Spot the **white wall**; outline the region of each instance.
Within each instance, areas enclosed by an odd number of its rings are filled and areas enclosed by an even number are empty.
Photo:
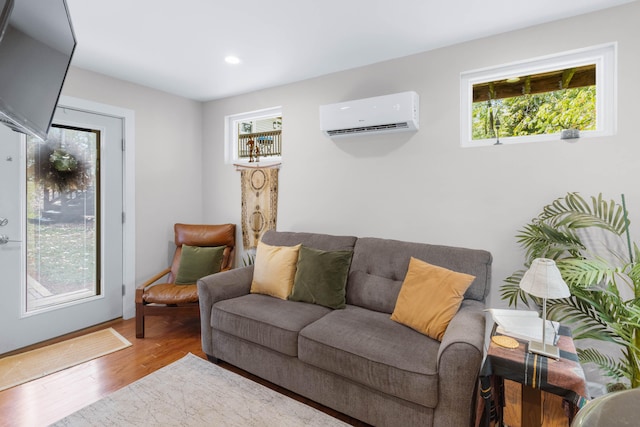
[[[133,110],[135,114],[135,128],[136,260],[136,283],[140,283],[168,265],[168,259],[171,255],[169,242],[173,241],[173,224],[177,222],[198,223],[203,222],[202,183],[202,103],[115,79],[96,73],[71,67],[63,89],[64,95]]]
[[[271,89],[204,104],[204,212],[206,222],[240,222],[240,174],[230,165],[224,165],[224,115],[283,105],[283,165],[280,172],[278,223],[279,230],[309,231],[379,237],[487,249],[494,255],[491,305],[501,304],[498,290],[504,278],[522,266],[523,253],[513,237],[521,227],[540,212],[542,206],[572,190],[589,196],[602,192],[606,198],[618,198],[624,192],[633,224],[640,224],[640,195],[637,167],[640,156],[640,141],[635,130],[640,96],[640,28],[637,24],[640,2],[552,23]],[[459,77],[462,72],[613,41],[619,41],[619,62],[618,133],[614,137],[587,139],[572,144],[561,141],[533,144],[461,149],[459,142]],[[319,133],[318,105],[408,90],[418,91],[421,101],[421,130],[416,134],[401,134],[332,141]],[[640,225],[631,226],[637,241]]]

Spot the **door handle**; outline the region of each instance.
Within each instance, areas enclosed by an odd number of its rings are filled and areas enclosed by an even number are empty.
[[[4,245],[11,242],[12,243],[19,243],[22,241],[18,240],[11,240],[7,235],[1,234],[0,235],[0,245]]]

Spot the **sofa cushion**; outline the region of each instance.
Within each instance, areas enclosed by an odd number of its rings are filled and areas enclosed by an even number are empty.
[[[324,251],[307,247],[303,245],[300,249],[296,269],[294,284],[289,300],[317,304],[336,309],[344,308],[346,304],[345,289],[353,251]]]
[[[351,271],[348,281],[347,294],[347,303],[359,306],[373,310],[390,314],[393,312],[398,295],[402,284],[402,280],[395,280],[380,276],[369,274],[363,271]]]
[[[407,271],[410,258],[414,257],[429,263],[455,271],[472,275],[476,277],[465,293],[465,298],[483,301],[488,293],[491,282],[490,278],[492,257],[488,251],[463,248],[451,247],[367,237],[357,239],[351,266],[351,273],[359,271],[368,275],[388,279],[387,283],[391,286],[403,281]],[[392,293],[388,290],[381,290],[389,294],[379,295],[381,281],[358,280],[354,281],[357,276],[350,275],[347,287],[347,304],[352,304],[370,307],[376,306],[381,298],[388,298]],[[395,298],[390,304],[395,304]],[[375,285],[369,288],[370,283]]]
[[[257,247],[254,265],[254,270],[250,293],[264,294],[283,299],[287,299],[291,292],[293,285],[298,257],[298,253],[301,245],[291,246],[274,246],[259,242]]]
[[[459,309],[464,293],[475,277],[467,274],[455,272],[447,269],[429,264],[412,257],[410,261],[409,268],[398,297],[395,309],[390,318],[430,337],[441,341],[449,323]]]
[[[347,305],[345,309],[333,311],[302,329],[299,340],[298,357],[301,361],[344,377],[373,389],[432,408],[438,404],[438,385],[437,360],[439,346],[438,342],[409,328],[390,320],[389,315],[355,306]]]
[[[243,296],[217,302],[212,307],[210,323],[213,328],[293,357],[297,356],[298,348],[298,335],[301,329],[320,318],[332,310],[323,306],[291,301],[287,301],[261,294],[249,294]]]

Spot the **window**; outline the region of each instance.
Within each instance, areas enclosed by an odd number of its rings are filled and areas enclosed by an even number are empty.
[[[251,163],[281,161],[282,157],[282,118],[281,107],[275,107],[267,109],[226,116],[226,157],[227,163]]]
[[[604,45],[487,69],[461,73],[461,146],[468,147],[552,140],[559,140],[562,130],[577,129],[581,138],[615,134],[615,113],[616,43]]]
[[[43,142],[31,136],[27,137],[26,211],[27,215],[26,245],[27,265],[27,312],[92,297],[101,294],[99,269],[100,249],[100,230],[96,225],[99,221],[99,162],[100,131],[52,125],[47,141]]]

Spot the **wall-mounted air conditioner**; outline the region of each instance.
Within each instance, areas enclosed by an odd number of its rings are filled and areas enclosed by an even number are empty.
[[[417,131],[419,127],[419,96],[415,91],[399,93],[320,106],[320,129],[328,136],[332,138],[366,134],[378,134],[407,131]]]

